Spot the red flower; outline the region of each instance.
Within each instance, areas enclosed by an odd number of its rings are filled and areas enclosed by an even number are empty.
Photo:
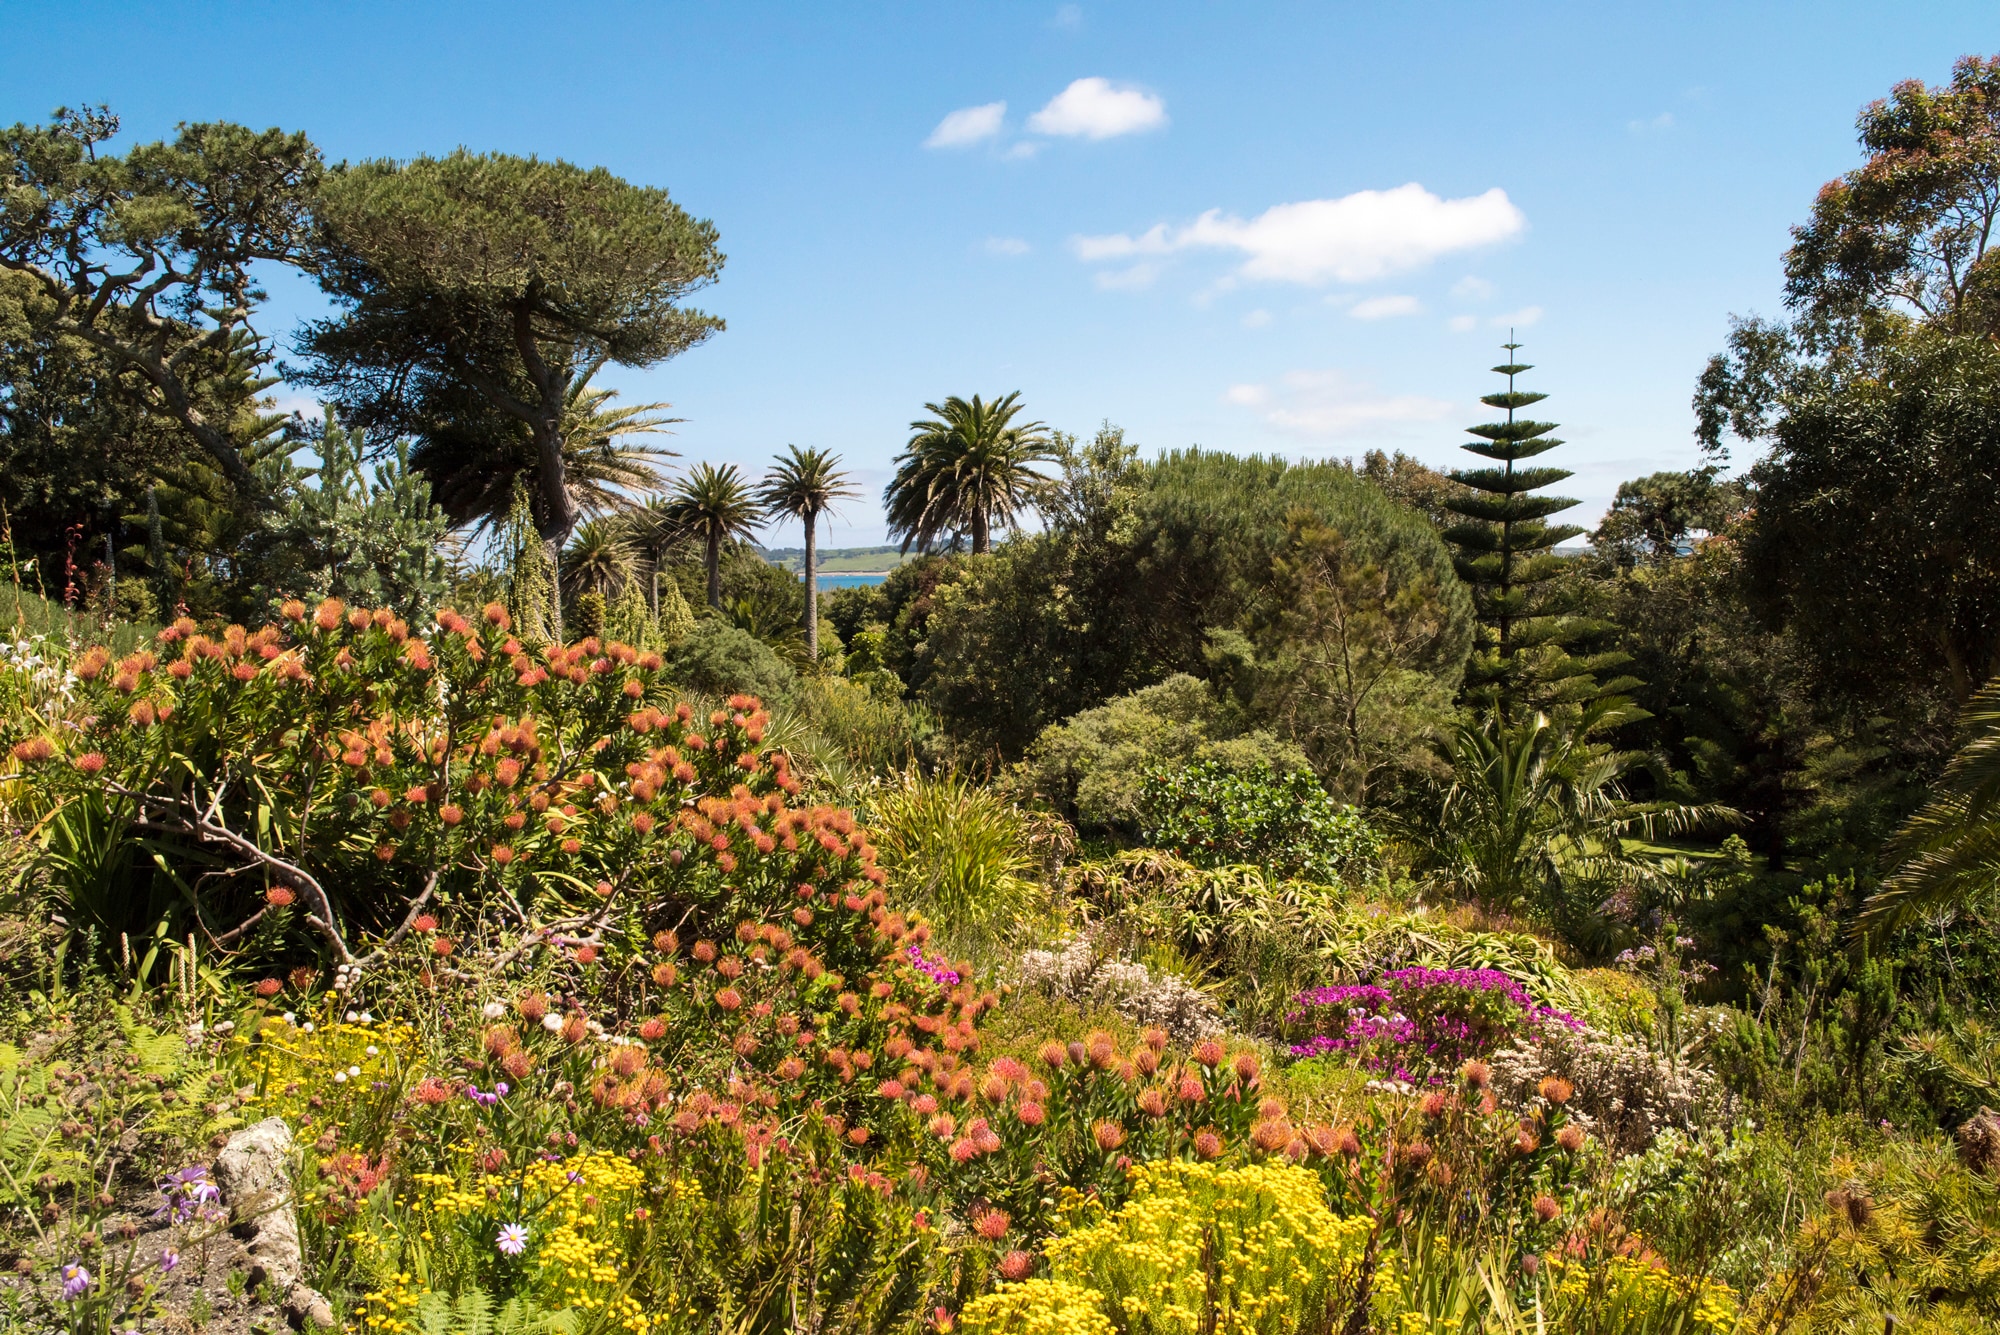
[[[1214,1068],[1220,1064],[1224,1056],[1224,1049],[1218,1041],[1211,1039],[1206,1039],[1196,1045],[1192,1054],[1196,1062],[1207,1068]]]
[[[447,957],[452,954],[455,948],[454,944],[449,938],[437,937],[431,941],[431,951],[440,958]]]
[[[1220,1156],[1224,1148],[1221,1138],[1213,1131],[1203,1130],[1194,1136],[1193,1147],[1198,1157],[1205,1160],[1211,1160]]]
[[[743,1003],[743,999],[740,993],[733,988],[726,987],[715,993],[715,1001],[717,1005],[726,1011],[733,1011],[739,1008]]]
[[[267,891],[265,897],[268,904],[276,908],[288,907],[295,902],[295,893],[290,889],[283,886],[274,886]]]
[[[494,862],[503,867],[511,863],[515,856],[514,850],[509,846],[502,844],[495,844],[491,850],[491,855]]]
[[[987,1208],[976,1211],[972,1218],[973,1227],[978,1236],[989,1241],[998,1241],[1006,1235],[1011,1222],[1010,1217],[1003,1211],[996,1208]]]
[[[277,996],[284,986],[280,980],[273,978],[265,978],[256,984],[254,990],[258,997],[267,999]]]
[[[1100,1149],[1108,1153],[1119,1148],[1126,1140],[1126,1131],[1121,1124],[1107,1120],[1100,1120],[1093,1124],[1092,1131],[1093,1138]]]
[[[78,770],[87,775],[95,775],[103,769],[107,760],[101,752],[92,751],[76,758],[73,763]]]
[[[588,965],[594,962],[597,957],[597,952],[594,946],[587,943],[578,947],[573,955],[579,965]]]
[[[1033,1269],[1033,1257],[1028,1251],[1014,1250],[1007,1253],[998,1264],[998,1268],[1003,1278],[1012,1281],[1018,1281],[1027,1277]]]
[[[418,916],[412,924],[413,930],[422,933],[429,933],[435,931],[439,924],[435,917],[427,913]]]

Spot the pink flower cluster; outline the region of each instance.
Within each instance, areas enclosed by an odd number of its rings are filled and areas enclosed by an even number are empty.
[[[1531,1032],[1550,1022],[1574,1029],[1581,1024],[1568,1014],[1536,1003],[1519,981],[1498,970],[1414,967],[1385,973],[1380,983],[1325,987],[1302,992],[1293,999],[1299,1008],[1286,1015],[1287,1027],[1309,1031],[1288,1046],[1292,1057],[1307,1058],[1351,1052],[1368,1066],[1407,1081],[1412,1067],[1447,1070],[1469,1057],[1481,1055],[1523,1031]]]

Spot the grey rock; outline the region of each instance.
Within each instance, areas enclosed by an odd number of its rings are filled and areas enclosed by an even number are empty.
[[[333,1327],[335,1318],[327,1300],[304,1282],[302,1245],[286,1163],[293,1144],[289,1126],[274,1116],[231,1135],[212,1165],[213,1176],[231,1213],[234,1233],[244,1240],[252,1265],[249,1279],[252,1285],[267,1284],[277,1294],[288,1317],[299,1326]]]

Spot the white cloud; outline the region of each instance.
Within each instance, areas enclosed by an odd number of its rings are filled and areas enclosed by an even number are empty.
[[[1441,199],[1415,182],[1386,191],[1365,190],[1338,198],[1279,204],[1248,221],[1212,209],[1188,225],[1173,230],[1163,223],[1135,236],[1127,234],[1073,238],[1072,249],[1085,261],[1163,254],[1194,248],[1232,249],[1247,256],[1239,271],[1246,278],[1314,284],[1330,281],[1363,282],[1421,267],[1444,255],[1511,239],[1525,229],[1525,217],[1500,188],[1460,199]]]
[[[1448,327],[1451,331],[1461,333],[1470,331],[1476,328],[1478,323],[1477,317],[1472,315],[1458,315],[1452,317],[1448,322]]]
[[[1042,146],[1038,141],[1023,140],[1015,143],[1003,152],[1001,156],[1003,160],[1013,161],[1031,159],[1039,152]]]
[[[1270,324],[1272,319],[1271,311],[1260,308],[1251,310],[1241,317],[1241,326],[1247,329],[1255,329],[1264,327]]]
[[[1067,3],[1059,6],[1051,20],[1051,26],[1063,30],[1073,31],[1081,27],[1083,20],[1083,10],[1075,3]]]
[[[943,118],[925,142],[925,147],[934,148],[964,147],[998,135],[1002,127],[1007,104],[1002,100],[991,103],[954,110]]]
[[[1488,322],[1492,327],[1499,328],[1507,327],[1526,328],[1538,322],[1544,313],[1543,308],[1537,305],[1530,305],[1513,312],[1491,316]]]
[[[1349,309],[1349,313],[1354,319],[1373,320],[1421,314],[1424,308],[1416,297],[1405,295],[1385,295],[1361,300]]]
[[[1663,112],[1649,119],[1628,121],[1627,126],[1628,132],[1634,134],[1661,133],[1673,127],[1675,119],[1671,112]]]
[[[1495,287],[1491,282],[1475,276],[1468,275],[1454,284],[1450,290],[1452,296],[1467,300],[1487,300],[1495,294]]]
[[[1274,385],[1251,383],[1231,385],[1223,396],[1228,403],[1251,410],[1272,427],[1292,435],[1313,438],[1345,437],[1360,434],[1396,435],[1404,425],[1442,420],[1452,410],[1449,402],[1413,395],[1380,395],[1369,386],[1337,370],[1288,372]]]
[[[1159,128],[1168,123],[1163,101],[1157,96],[1136,88],[1114,85],[1100,76],[1077,79],[1027,120],[1028,129],[1040,134],[1098,140]]]
[[[990,255],[1000,257],[1014,257],[1028,254],[1032,248],[1029,243],[1019,237],[987,237],[983,244],[984,251]]]

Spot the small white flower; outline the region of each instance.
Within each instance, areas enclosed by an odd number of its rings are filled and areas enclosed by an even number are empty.
[[[347,1074],[351,1077],[359,1077],[362,1073],[361,1068],[357,1065],[348,1067]]]
[[[342,1071],[337,1071],[334,1075],[335,1082],[343,1084],[347,1081],[348,1077],[346,1072]]]
[[[345,1022],[351,1024],[356,1023],[359,1018],[358,1012],[350,1010],[345,1013],[344,1018]]]
[[[288,1024],[296,1024],[296,1013],[287,1011],[283,1014],[282,1018]]]
[[[360,1015],[360,1022],[365,1025],[374,1023],[372,1015],[369,1011],[363,1010]]]
[[[489,1021],[500,1019],[506,1012],[505,1006],[497,1001],[491,1001],[482,1006],[482,1016]]]
[[[378,1055],[378,1049],[375,1045],[371,1044],[366,1046],[365,1051],[366,1055],[373,1056]]]
[[[302,1027],[303,1032],[310,1033],[315,1032],[316,1028],[315,1024],[308,1020]]]
[[[543,1028],[550,1033],[559,1033],[563,1026],[563,1018],[553,1013],[544,1016],[541,1022]]]

